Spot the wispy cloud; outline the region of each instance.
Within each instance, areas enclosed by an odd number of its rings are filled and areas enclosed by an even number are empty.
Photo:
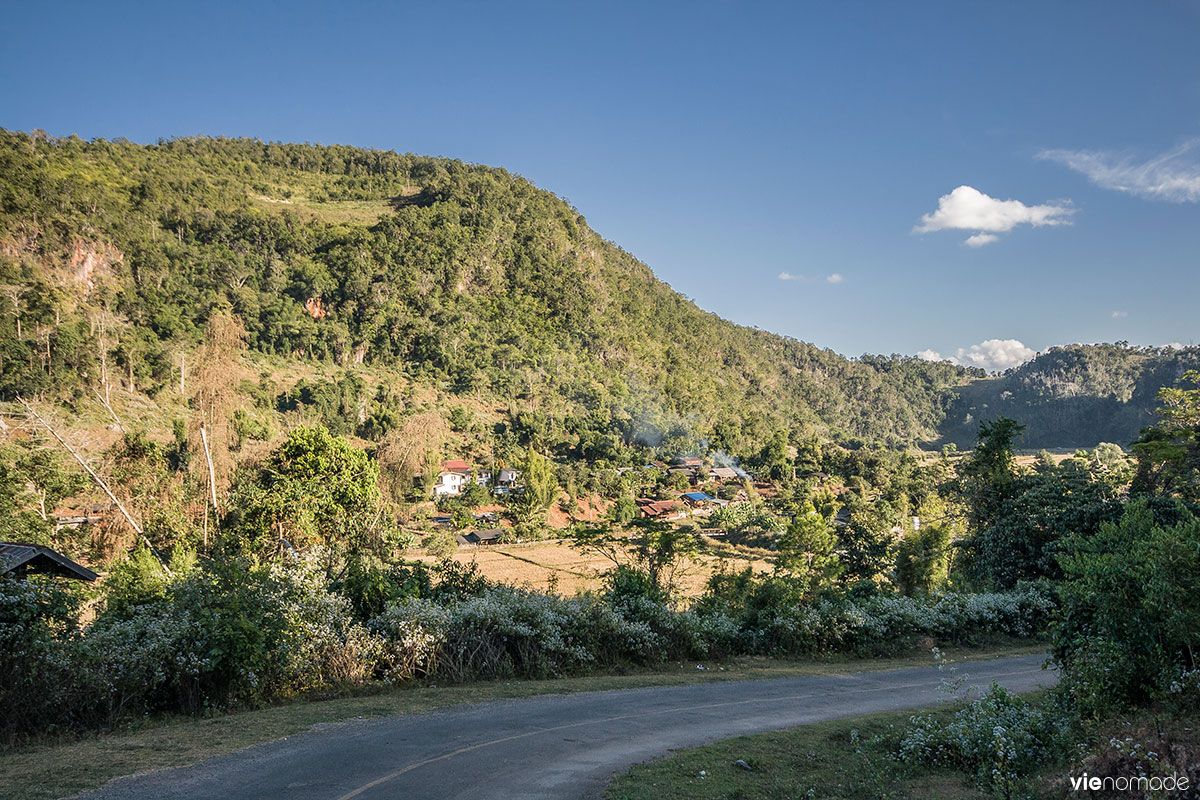
[[[1075,151],[1058,149],[1044,150],[1038,154],[1038,158],[1060,163],[1085,176],[1093,183],[1103,188],[1129,193],[1143,198],[1180,203],[1200,203],[1200,160],[1193,151],[1200,150],[1200,138],[1193,138],[1174,149],[1160,155],[1147,159],[1101,151]]]
[[[805,283],[811,283],[821,280],[818,278],[810,278],[804,275],[795,274],[784,271],[777,274],[777,279],[783,281],[795,281]],[[824,278],[824,282],[831,284],[839,284],[844,281],[844,277],[839,273],[832,273]]]
[[[913,230],[917,233],[926,233],[944,230],[969,230],[977,232],[964,242],[971,247],[980,247],[998,240],[997,233],[1008,232],[1018,225],[1027,224],[1036,227],[1070,224],[1068,217],[1076,211],[1067,204],[1048,204],[1028,206],[1017,200],[998,200],[970,186],[962,185],[939,198],[937,210],[923,216]]]
[[[994,234],[986,233],[978,233],[969,237],[965,241],[965,245],[975,248],[981,247],[987,244],[997,241],[999,237]]]
[[[980,367],[990,372],[999,372],[1022,364],[1036,356],[1037,352],[1015,339],[1002,340],[998,339],[990,339],[966,348],[958,348],[954,355],[944,356],[931,349],[921,351],[916,354],[918,358],[930,361],[949,361],[964,366]]]
[[[1114,310],[1111,314],[1112,319],[1122,319],[1128,317],[1128,312],[1126,311]]]

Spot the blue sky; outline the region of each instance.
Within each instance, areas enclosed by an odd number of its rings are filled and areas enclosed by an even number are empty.
[[[465,3],[9,4],[0,26],[0,127],[143,141],[192,133],[349,144],[447,156],[505,167],[572,201],[597,231],[642,259],[673,287],[725,318],[804,339],[846,354],[931,351],[1000,367],[1029,353],[1011,342],[969,349],[983,342],[1016,340],[1031,351],[1062,343],[1127,340],[1138,345],[1195,342],[1200,267],[1200,2],[1111,2],[961,3]]]

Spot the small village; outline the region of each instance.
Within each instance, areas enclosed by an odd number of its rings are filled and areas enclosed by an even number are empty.
[[[640,467],[624,467],[613,470],[617,475],[643,489],[646,495],[635,498],[637,517],[671,522],[707,517],[720,508],[748,500],[747,487],[756,485],[757,491],[771,493],[773,486],[767,481],[757,481],[746,471],[733,466],[713,465],[699,455],[678,456],[670,462],[652,461]],[[511,467],[480,467],[462,459],[444,460],[432,489],[432,498],[439,511],[431,518],[435,527],[454,528],[454,518],[443,510],[447,500],[463,497],[470,486],[480,486],[501,503],[509,497],[522,495],[525,490],[520,471]],[[459,533],[456,538],[459,545],[488,545],[509,539],[501,512],[503,505],[473,508],[473,517],[478,526]],[[630,480],[634,471],[640,471],[642,481]]]

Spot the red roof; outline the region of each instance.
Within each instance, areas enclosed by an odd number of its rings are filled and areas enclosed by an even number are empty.
[[[470,472],[472,468],[468,463],[462,460],[447,460],[443,462],[442,467],[443,471],[454,472]]]
[[[643,512],[649,517],[654,517],[678,511],[681,505],[679,502],[672,500],[665,500],[661,501],[654,501],[646,503],[640,501],[638,504]]]

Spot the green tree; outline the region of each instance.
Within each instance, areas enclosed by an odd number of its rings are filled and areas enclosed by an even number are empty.
[[[610,512],[610,516],[613,522],[619,525],[625,525],[634,520],[637,514],[637,507],[633,498],[628,495],[622,495],[616,500]]]
[[[296,547],[324,544],[351,550],[379,546],[383,530],[377,467],[364,452],[355,448],[343,438],[333,436],[322,426],[295,428],[283,444],[237,486],[230,521],[231,528],[257,546],[286,542]]]
[[[959,466],[958,479],[954,487],[966,506],[969,519],[975,528],[982,529],[990,525],[1005,499],[1010,496],[1011,485],[1018,475],[1014,457],[1014,444],[1024,427],[1012,419],[1000,417],[993,421],[984,420],[980,423],[976,448]]]
[[[894,563],[894,551],[897,536],[893,532],[898,516],[890,503],[882,499],[872,501],[847,493],[842,496],[846,502],[844,507],[850,516],[848,521],[837,529],[837,551],[843,570],[843,577],[847,580],[874,580],[891,568]]]
[[[1169,697],[1172,683],[1184,672],[1200,668],[1200,519],[1180,508],[1175,512],[1180,522],[1170,525],[1159,524],[1145,499],[1129,503],[1119,522],[1105,522],[1096,534],[1067,537],[1060,558],[1064,579],[1059,592],[1061,606],[1053,653],[1062,677],[1063,695],[1087,716],[1109,716],[1116,709]]]
[[[558,494],[560,489],[553,464],[550,460],[536,451],[531,445],[526,452],[523,464],[523,476],[525,490],[522,499],[523,516],[529,521],[544,522],[545,516]]]
[[[699,553],[702,544],[694,528],[651,519],[638,519],[623,531],[618,532],[607,526],[575,528],[569,535],[573,545],[581,549],[600,555],[613,563],[616,577],[627,583],[636,576],[659,595],[669,598],[676,587],[676,580],[682,567]]]
[[[759,466],[772,480],[779,481],[790,479],[794,469],[793,462],[789,455],[786,432],[777,431],[762,449],[757,460]]]
[[[810,502],[805,502],[786,530],[779,538],[777,544],[776,570],[802,583],[802,594],[810,595],[832,582],[841,571],[841,564],[835,552],[837,539],[825,517],[818,513]]]
[[[1162,405],[1157,411],[1160,418],[1158,423],[1144,430],[1132,449],[1137,460],[1137,469],[1132,489],[1135,493],[1176,497],[1192,502],[1200,502],[1200,388],[1187,389],[1177,386],[1161,389],[1157,396]],[[1200,387],[1200,372],[1192,370],[1184,373],[1181,380]]]
[[[896,581],[901,591],[910,596],[930,593],[940,588],[946,583],[949,573],[951,528],[943,524],[931,524],[914,531],[908,531],[900,540],[897,550]]]

